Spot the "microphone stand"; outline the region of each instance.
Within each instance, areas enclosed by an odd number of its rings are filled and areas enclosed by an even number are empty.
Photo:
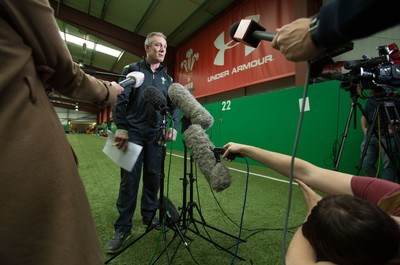
[[[164,184],[165,174],[164,174],[166,151],[166,111],[161,111],[163,118],[161,128],[161,135],[159,139],[158,143],[161,147],[162,157],[161,169],[160,174],[160,184],[159,207],[159,217],[161,228],[164,233],[166,232],[165,225],[166,222],[165,217],[168,219],[170,212],[168,212],[167,207],[165,202],[166,200],[168,204],[171,203],[169,199],[165,200],[164,191]],[[175,238],[179,235],[183,243],[189,251],[188,244],[178,225],[179,220],[174,222],[168,226],[176,232],[171,240],[165,247],[157,257],[152,264],[155,264],[158,260],[172,243]],[[170,261],[168,262],[172,261],[177,251],[175,251]],[[170,209],[171,205],[168,205],[168,209]]]
[[[216,247],[234,256],[235,254],[212,240],[205,229],[206,227],[223,234],[235,239],[238,240],[239,238],[226,232],[207,224],[198,206],[194,200],[194,183],[197,179],[193,176],[193,167],[194,161],[192,155],[190,155],[189,168],[188,172],[188,149],[183,139],[184,147],[184,174],[182,179],[183,183],[183,198],[182,207],[179,209],[182,210],[179,221],[181,228],[185,231],[185,235],[188,230],[212,244]],[[182,121],[182,133],[191,125],[191,121],[183,116]],[[200,224],[204,229],[208,237],[202,235],[197,224]],[[194,216],[194,210],[195,208],[201,220],[197,220]],[[187,187],[189,183],[189,200],[187,203]],[[245,259],[237,255],[235,256],[242,261],[245,261]],[[246,240],[240,238],[240,242],[246,242]],[[195,227],[193,228],[190,227],[191,223]]]

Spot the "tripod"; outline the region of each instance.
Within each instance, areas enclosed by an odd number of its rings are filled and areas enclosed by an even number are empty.
[[[166,215],[173,211],[169,210],[170,211],[166,210],[166,200],[169,205],[169,209],[172,204],[167,201],[164,195],[164,183],[165,175],[164,171],[165,167],[164,168],[166,153],[166,115],[162,113],[163,115],[162,122],[160,128],[160,137],[158,143],[161,149],[161,163],[160,178],[159,199],[158,208],[155,209],[152,215],[149,223],[144,233],[139,236],[139,237],[132,241],[106,261],[105,260],[105,264],[107,264],[121,254],[127,249],[142,238],[152,230],[157,227],[151,223],[156,215],[157,210],[159,210],[159,220],[160,224],[164,224],[164,221],[167,221],[176,232],[181,236],[182,240],[184,240],[183,236],[179,229],[180,228],[176,225],[177,220],[171,220],[171,217],[174,218],[173,216],[169,217]],[[161,226],[162,232],[166,232],[165,227]],[[163,218],[167,217],[166,220]]]
[[[382,147],[388,158],[391,163],[395,169],[398,176],[399,170],[399,160],[400,140],[398,132],[398,122],[400,121],[398,112],[395,104],[393,98],[386,99],[384,93],[376,94],[376,102],[377,104],[374,111],[372,121],[368,120],[368,116],[365,116],[369,124],[365,138],[365,142],[360,161],[357,174],[359,174],[362,165],[367,152],[373,132],[376,135],[382,134],[386,142],[382,142],[382,139],[379,139],[379,146]],[[383,123],[383,133],[377,125],[376,127],[379,117],[382,117]],[[396,150],[394,150],[391,141],[390,137],[394,138],[395,146]],[[392,134],[391,136],[389,129],[391,130]],[[379,114],[383,112],[383,115]]]
[[[355,119],[357,118],[356,114],[357,106],[362,113],[365,117],[363,109],[360,103],[357,101],[359,97],[357,93],[355,91],[351,90],[351,95],[352,101],[346,124],[345,129],[342,135],[342,138],[338,154],[335,158],[334,163],[334,170],[337,171],[339,167],[340,162],[344,147],[347,137],[350,124],[351,120],[354,114],[354,121],[353,128],[356,129],[357,120]]]

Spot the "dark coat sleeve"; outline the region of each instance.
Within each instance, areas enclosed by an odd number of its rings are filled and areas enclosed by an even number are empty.
[[[400,19],[397,8],[395,8],[395,4],[398,4],[398,1],[392,0],[334,0],[321,7],[319,14],[320,21],[318,29],[314,36],[315,40],[323,47],[327,48],[335,46],[357,39],[363,38],[382,30],[386,29],[399,23]]]
[[[1,15],[4,17],[24,41],[27,47],[30,47],[34,62],[37,67],[39,76],[46,76],[43,80],[50,86],[65,96],[76,99],[98,103],[105,103],[109,104],[115,101],[117,94],[116,90],[112,86],[110,82],[99,80],[84,73],[76,63],[74,63],[66,46],[59,33],[59,29],[54,18],[54,10],[49,6],[49,2],[44,0],[14,1],[6,0],[0,2]],[[23,47],[12,47],[14,48],[23,51]],[[12,74],[7,74],[7,76],[12,76]]]
[[[129,97],[132,90],[132,86],[129,86],[125,88],[124,92],[119,95],[118,94],[117,100],[113,105],[112,116],[113,114],[113,120],[116,125],[118,129],[128,130],[128,124],[126,118],[126,114],[127,108],[129,101]],[[130,71],[130,66],[128,65],[123,68],[121,75],[122,75],[126,76]],[[118,81],[120,81],[124,78],[122,78]]]

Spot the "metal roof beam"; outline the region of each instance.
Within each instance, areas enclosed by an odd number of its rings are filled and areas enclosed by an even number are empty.
[[[144,55],[144,44],[145,38],[137,34],[87,14],[60,3],[55,0],[48,0],[55,12],[56,17],[61,20],[73,25],[82,30],[116,46],[128,52],[140,57]]]
[[[139,57],[145,56],[145,52],[144,47],[145,37],[112,24],[87,14],[63,4],[55,0],[48,0],[53,9],[56,17],[66,23],[73,25],[82,30],[116,46],[130,53]],[[168,54],[165,63],[171,71],[171,75],[175,69],[174,61],[176,50],[175,48],[169,45],[168,48]]]

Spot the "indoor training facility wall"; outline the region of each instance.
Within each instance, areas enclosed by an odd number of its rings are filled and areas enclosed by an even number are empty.
[[[228,142],[232,141],[256,146],[290,155],[292,153],[300,114],[300,104],[304,91],[302,86],[255,95],[232,99],[228,99],[213,103],[203,105],[214,118],[213,126],[206,131],[215,147],[221,147]],[[352,105],[352,100],[349,92],[339,87],[341,82],[335,81],[326,82],[310,85],[307,95],[310,108],[304,114],[296,155],[317,165],[329,169],[334,169],[334,156],[339,148]],[[357,170],[355,166],[360,162],[360,145],[363,138],[360,123],[361,112],[357,107],[350,122],[338,170],[352,174],[356,174]],[[179,132],[177,141],[172,144],[172,148],[178,150],[184,150],[181,131]],[[356,101],[363,107],[366,101],[360,98]],[[354,117],[357,125],[354,129]],[[238,157],[237,161],[242,160]]]

